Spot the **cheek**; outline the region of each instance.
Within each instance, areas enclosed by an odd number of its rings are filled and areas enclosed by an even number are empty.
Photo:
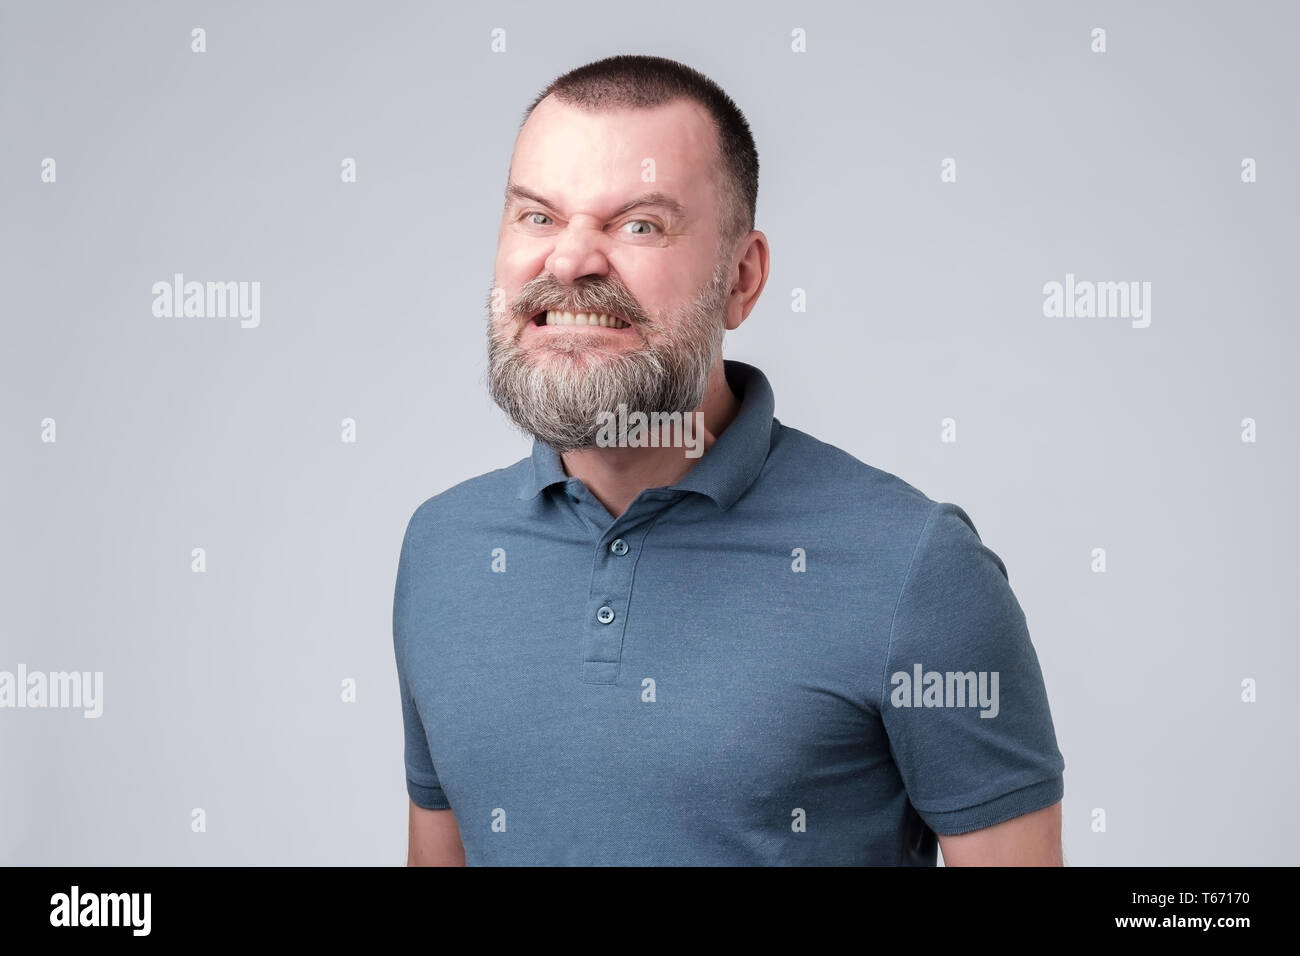
[[[528,273],[526,279],[534,277],[540,270],[549,252],[549,245],[528,237],[520,236],[508,230],[499,237],[497,258],[498,268],[507,274],[518,273]]]
[[[495,265],[494,282],[497,297],[502,308],[509,308],[516,300],[522,287],[538,274],[535,270],[531,271],[522,264],[507,257],[499,257]]]
[[[679,308],[691,298],[693,290],[688,280],[682,277],[690,275],[685,270],[666,272],[657,270],[653,273],[634,273],[630,275],[624,275],[624,281],[640,305],[647,313],[658,314],[669,313]]]

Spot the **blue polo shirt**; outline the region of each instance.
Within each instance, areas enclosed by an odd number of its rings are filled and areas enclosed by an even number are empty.
[[[775,419],[773,390],[759,369],[728,359],[725,376],[742,403],[737,416],[680,482],[644,491],[615,519],[546,445],[535,443],[530,457],[458,484],[419,505],[406,528],[396,579],[393,634],[405,735],[405,787],[418,807],[453,809],[469,865],[646,865],[856,864],[935,865],[937,834],[962,834],[1049,806],[1063,796],[1063,770],[1040,667],[1003,562],[980,539],[967,513]]]

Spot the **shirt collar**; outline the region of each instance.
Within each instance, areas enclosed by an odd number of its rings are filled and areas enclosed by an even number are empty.
[[[735,418],[686,475],[667,489],[695,492],[708,496],[723,510],[728,509],[752,484],[761,470],[770,449],[774,427],[774,394],[766,377],[758,368],[741,362],[724,359],[724,371],[729,385],[740,401],[740,408]],[[519,498],[531,498],[552,485],[568,481],[559,452],[534,439],[530,462],[523,470]]]

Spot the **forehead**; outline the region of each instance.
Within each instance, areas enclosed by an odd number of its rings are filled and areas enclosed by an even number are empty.
[[[511,180],[562,202],[615,202],[630,193],[653,188],[672,194],[689,208],[699,207],[715,188],[718,136],[705,110],[693,101],[678,100],[647,109],[588,110],[560,102],[550,95],[536,107],[518,136],[511,164]],[[649,178],[647,160],[653,161],[654,179]]]

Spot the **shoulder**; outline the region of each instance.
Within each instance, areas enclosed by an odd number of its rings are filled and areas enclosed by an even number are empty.
[[[508,466],[465,479],[440,492],[425,499],[414,510],[407,524],[404,546],[416,545],[434,538],[454,535],[459,530],[479,524],[486,515],[500,512],[503,502],[514,500],[531,460],[526,457]]]
[[[966,515],[957,506],[937,501],[902,477],[858,459],[848,452],[796,428],[779,423],[764,472],[764,480],[794,510],[821,517],[818,523],[867,536],[879,547],[913,547],[932,524],[950,511]]]

